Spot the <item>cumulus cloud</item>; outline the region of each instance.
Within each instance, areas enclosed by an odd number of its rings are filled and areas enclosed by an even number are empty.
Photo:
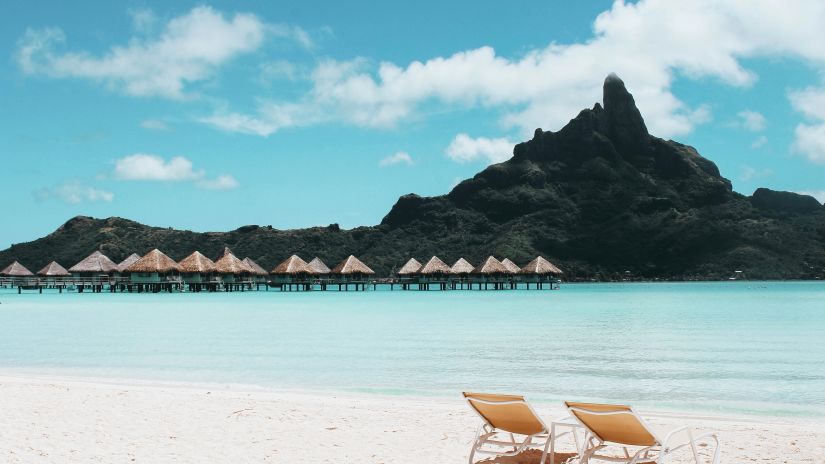
[[[748,181],[766,177],[773,175],[773,170],[765,168],[761,169],[758,169],[751,166],[742,166],[742,172],[739,179],[742,181]]]
[[[739,123],[745,129],[749,131],[756,132],[763,131],[766,127],[766,118],[761,113],[750,110],[743,110],[738,113]]]
[[[421,105],[431,102],[463,108],[480,107],[502,109],[501,124],[528,134],[537,126],[556,130],[584,106],[601,99],[601,79],[614,70],[626,80],[653,134],[666,137],[683,135],[710,118],[708,106],[691,106],[673,95],[672,84],[677,74],[693,79],[711,78],[736,87],[749,87],[758,77],[744,66],[744,60],[766,56],[787,56],[825,65],[825,47],[817,46],[825,41],[825,3],[815,0],[746,2],[738,1],[720,3],[712,0],[677,2],[642,0],[633,4],[618,0],[593,23],[593,36],[585,42],[568,44],[553,43],[513,58],[499,55],[489,46],[400,65],[388,62],[374,63],[362,58],[346,61],[328,60],[318,64],[310,79],[312,89],[295,103],[312,117],[284,117],[284,102],[274,105],[282,111],[262,111],[252,114],[230,113],[233,124],[222,124],[224,129],[266,136],[285,127],[314,124],[335,120],[365,127],[389,127],[417,115]]]
[[[804,155],[811,161],[818,164],[825,164],[825,123],[813,125],[805,124],[798,124],[794,131],[795,139],[793,145],[794,150]]]
[[[454,137],[450,145],[446,148],[445,153],[449,158],[460,163],[463,163],[481,160],[495,163],[505,161],[511,157],[515,143],[505,138],[497,138],[493,139],[484,137],[472,138],[468,134],[462,133]]]
[[[167,160],[158,155],[138,153],[115,160],[114,178],[119,180],[136,181],[194,182],[197,187],[212,190],[229,190],[239,186],[238,180],[229,175],[221,175],[213,179],[206,178],[205,171],[195,169],[193,163],[187,158],[180,156],[176,156]]]
[[[174,157],[167,161],[157,155],[137,153],[116,160],[114,172],[115,178],[122,180],[180,181],[192,180],[203,177],[203,171],[194,171],[192,162],[186,158],[179,156]]]
[[[141,122],[139,127],[150,130],[167,131],[171,129],[164,121],[152,119],[148,119]]]
[[[751,143],[750,148],[755,150],[761,148],[768,143],[768,139],[765,135],[760,135]]]
[[[77,204],[85,202],[111,202],[115,199],[113,193],[86,185],[79,180],[70,180],[56,187],[40,189],[34,192],[35,198],[39,201],[43,201],[51,199],[56,199],[64,202],[68,204]]]
[[[387,156],[378,161],[379,166],[384,167],[400,164],[412,165],[413,161],[412,157],[406,152],[397,152],[397,153]]]
[[[239,186],[238,182],[232,175],[221,175],[214,179],[205,179],[197,182],[196,186],[203,189],[212,190],[230,190]]]
[[[66,41],[63,31],[58,28],[29,29],[19,41],[16,56],[18,65],[24,73],[48,76],[54,78],[75,78],[88,79],[104,83],[110,88],[132,96],[157,96],[175,99],[186,98],[188,85],[212,77],[217,69],[235,57],[258,49],[267,35],[286,37],[305,45],[311,44],[309,36],[299,28],[281,25],[268,25],[252,14],[236,14],[229,18],[210,7],[200,6],[167,22],[159,34],[153,36],[135,35],[125,44],[112,46],[107,52],[98,56],[87,52],[57,51]],[[146,10],[138,10],[132,13],[136,28],[146,29],[156,18]]]

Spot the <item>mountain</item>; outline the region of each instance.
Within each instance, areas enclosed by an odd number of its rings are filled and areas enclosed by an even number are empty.
[[[510,258],[522,264],[540,253],[560,265],[570,279],[617,279],[625,277],[671,279],[725,279],[738,270],[750,278],[795,279],[825,277],[825,207],[812,197],[760,188],[750,197],[735,192],[713,162],[701,156],[693,147],[651,136],[639,111],[621,79],[611,73],[604,82],[603,103],[582,111],[558,132],[536,130],[533,139],[515,146],[512,159],[489,167],[457,185],[449,194],[435,197],[402,196],[378,225],[344,230],[335,225],[295,230],[279,230],[253,225],[228,232],[199,233],[147,226],[121,218],[96,219],[76,216],[48,236],[0,251],[0,266],[15,259],[34,269],[54,259],[69,267],[97,248],[118,261],[133,252],[144,253],[156,246],[177,260],[197,249],[209,256],[217,256],[225,245],[269,268],[295,252],[308,259],[318,255],[331,266],[349,254],[356,254],[380,274],[387,274],[411,257],[423,259],[436,254],[449,263],[462,256],[476,264],[489,254]]]

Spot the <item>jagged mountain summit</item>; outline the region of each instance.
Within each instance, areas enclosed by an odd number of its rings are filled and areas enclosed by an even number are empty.
[[[227,233],[198,233],[150,227],[123,219],[74,218],[49,236],[0,252],[0,264],[17,259],[28,266],[40,267],[53,260],[69,266],[97,248],[117,261],[134,252],[142,253],[156,247],[178,260],[197,250],[214,257],[226,246],[270,269],[289,255],[318,256],[328,262],[337,262],[350,254],[358,255],[381,276],[401,267],[411,256],[422,260],[436,254],[451,263],[462,256],[475,265],[488,255],[511,258],[520,265],[541,254],[564,268],[567,277],[579,279],[616,279],[628,276],[667,279],[720,279],[742,270],[749,278],[812,278],[825,276],[825,207],[811,197],[759,188],[751,198],[734,192],[713,162],[703,157],[692,147],[650,135],[634,100],[619,77],[611,73],[604,81],[603,103],[584,110],[557,132],[536,130],[532,140],[516,145],[511,159],[489,167],[457,185],[449,194],[435,197],[403,195],[377,226],[341,230],[337,225],[285,231],[249,225]]]

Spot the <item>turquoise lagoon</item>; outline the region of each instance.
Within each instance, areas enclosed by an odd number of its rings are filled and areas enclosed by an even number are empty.
[[[626,402],[643,408],[723,414],[825,417],[825,282],[733,282],[729,283],[565,284],[560,291],[482,291],[255,292],[220,294],[129,294],[23,293],[0,289],[0,373],[31,374],[155,381],[241,384],[272,389],[456,398],[461,390],[520,392],[541,403],[569,399]]]

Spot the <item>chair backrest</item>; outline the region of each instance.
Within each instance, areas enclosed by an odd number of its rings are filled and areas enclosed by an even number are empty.
[[[463,394],[469,404],[482,418],[489,425],[500,430],[517,434],[528,435],[547,432],[547,428],[526,401],[523,396],[464,392]]]
[[[589,431],[602,441],[626,445],[641,446],[652,446],[658,443],[657,439],[641,419],[630,406],[620,405],[585,403],[567,402],[565,403],[572,415],[576,417]]]

